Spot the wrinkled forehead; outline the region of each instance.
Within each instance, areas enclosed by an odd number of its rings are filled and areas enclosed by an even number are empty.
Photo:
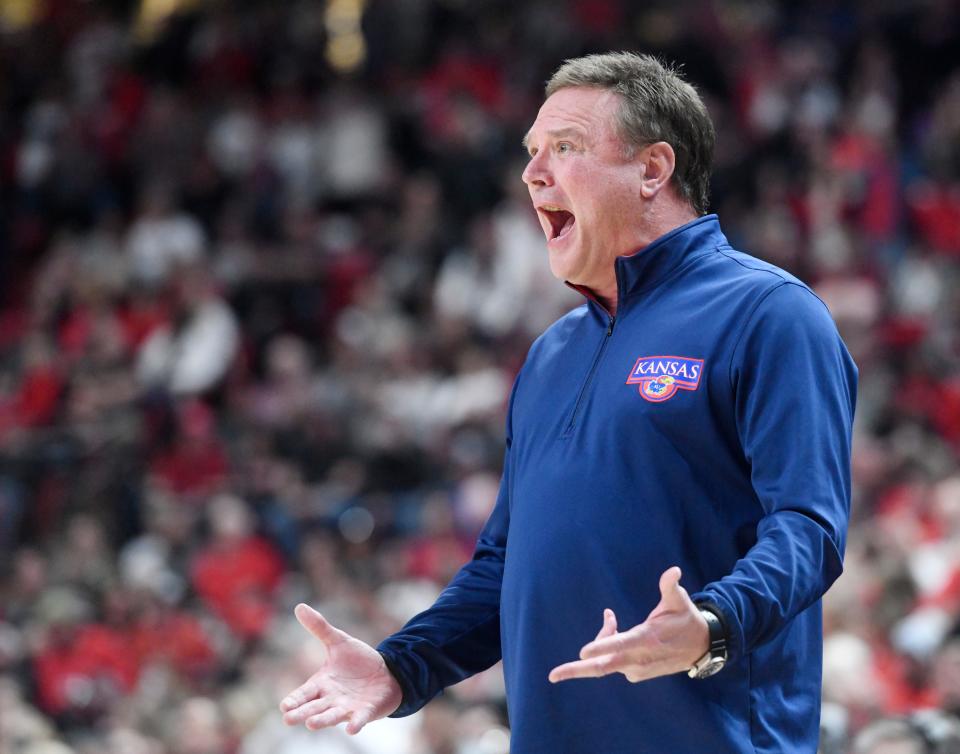
[[[619,95],[609,90],[596,87],[578,87],[564,87],[555,92],[542,104],[534,122],[523,139],[524,146],[528,147],[547,137],[568,137],[577,134],[592,138],[615,137],[617,133],[616,123],[621,101]]]

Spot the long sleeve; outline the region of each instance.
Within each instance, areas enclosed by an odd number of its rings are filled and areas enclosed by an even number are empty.
[[[788,621],[818,600],[841,573],[850,505],[850,450],[858,371],[841,340],[825,306],[807,288],[786,281],[768,292],[749,315],[731,361],[730,377],[734,392],[737,429],[750,472],[752,485],[763,509],[754,544],[726,577],[705,586],[693,599],[713,604],[722,615],[730,635],[729,653],[731,661],[772,639]]]
[[[517,393],[515,382],[508,415],[505,459],[498,497],[494,508],[480,535],[471,561],[464,565],[430,608],[411,619],[400,631],[384,640],[378,648],[403,689],[403,701],[393,717],[411,715],[447,687],[491,666],[501,659],[500,626],[500,597],[510,513],[510,479],[512,432],[511,423],[513,396]]]

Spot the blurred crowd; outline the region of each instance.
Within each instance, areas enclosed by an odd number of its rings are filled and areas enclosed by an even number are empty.
[[[581,299],[549,276],[542,234],[521,182],[522,137],[535,115],[548,74],[566,57],[614,49],[640,49],[679,63],[707,101],[719,134],[711,203],[733,244],[796,273],[825,298],[861,371],[854,451],[854,507],[844,574],[825,599],[823,752],[954,752],[960,697],[960,44],[960,9],[951,1],[873,2],[739,0],[675,3],[616,0],[355,0],[360,25],[345,59],[334,37],[343,31],[344,2],[196,2],[150,25],[141,24],[144,2],[0,2],[0,754],[505,754],[510,747],[501,676],[496,668],[451,690],[413,718],[374,724],[357,737],[284,728],[276,704],[322,660],[322,651],[292,618],[292,606],[304,600],[372,644],[427,605],[466,558],[497,493],[506,396],[533,337]]]

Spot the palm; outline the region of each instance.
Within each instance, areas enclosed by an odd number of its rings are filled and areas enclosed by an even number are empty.
[[[384,663],[379,654],[366,644],[352,637],[333,642],[325,642],[329,654],[324,666],[310,678],[326,694],[339,703],[353,708],[357,706],[378,705],[384,701],[391,689],[388,679],[384,677]]]
[[[347,722],[347,733],[356,733],[368,722],[390,714],[401,702],[401,693],[398,685],[379,654],[367,644],[332,626],[318,613],[302,604],[296,611],[297,618],[306,629],[323,643],[327,651],[327,657],[322,667],[302,685],[288,696],[281,705],[286,723],[291,724],[305,723],[308,728],[315,729]]]

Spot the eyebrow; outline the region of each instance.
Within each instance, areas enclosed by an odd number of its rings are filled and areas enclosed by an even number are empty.
[[[546,135],[555,139],[573,136],[580,138],[582,138],[583,134],[582,130],[577,128],[570,126],[547,131]],[[522,143],[523,148],[529,151],[529,139],[531,131],[529,131],[524,136],[521,143]]]

